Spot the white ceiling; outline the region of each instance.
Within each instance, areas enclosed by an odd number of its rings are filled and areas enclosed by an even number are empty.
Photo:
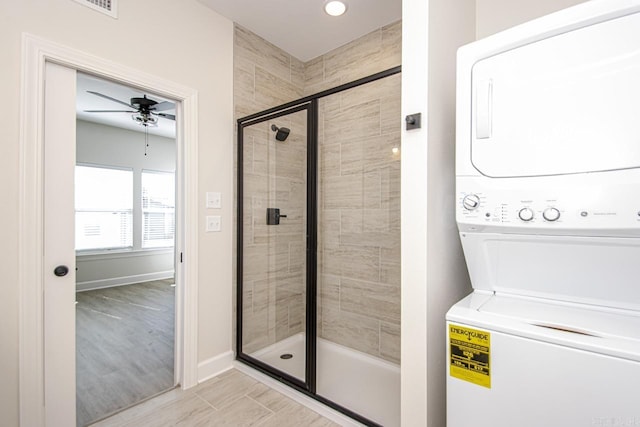
[[[222,15],[248,29],[299,59],[305,62],[330,51],[378,28],[401,19],[401,10],[402,0],[344,0],[347,5],[347,12],[339,17],[331,17],[324,12],[325,0],[197,0]]]
[[[387,24],[400,20],[402,0],[345,0],[347,11],[342,17],[331,17],[324,12],[325,0],[197,0],[215,11],[255,33],[299,59],[305,62],[330,51]],[[127,103],[134,97],[147,97],[159,102],[171,101],[152,93],[145,92],[86,74],[78,73],[77,86],[77,117],[82,120],[128,129],[133,131],[144,132],[145,128],[132,119],[132,113],[88,113],[83,110],[128,110],[126,106],[86,92],[95,91]],[[149,133],[175,139],[175,121],[159,118],[157,127],[149,127]],[[175,109],[162,112],[175,115]]]
[[[144,133],[145,128],[132,119],[133,113],[88,113],[83,110],[133,110],[132,108],[87,92],[94,91],[129,104],[131,98],[145,96],[158,102],[172,101],[152,93],[142,91],[93,76],[82,73],[77,73],[76,115],[78,119],[131,130]],[[148,127],[149,133],[170,138],[175,138],[175,121],[160,117],[157,127]],[[175,115],[175,108],[161,112]]]

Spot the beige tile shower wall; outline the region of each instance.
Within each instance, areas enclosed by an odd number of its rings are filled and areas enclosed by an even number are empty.
[[[399,364],[400,358],[400,155],[392,152],[393,147],[400,148],[400,76],[397,75],[320,100],[319,125],[319,158],[318,335],[323,338]],[[272,123],[264,123],[245,132],[244,263],[244,351],[250,353],[304,329],[304,223],[305,178],[299,175],[305,171],[304,153],[299,149],[286,154],[287,162],[275,162],[284,146],[273,143],[273,135],[268,128]],[[235,30],[234,97],[236,118],[256,112],[400,65],[401,61],[401,22],[383,27],[305,64],[238,25]],[[272,199],[302,220],[280,236],[274,230],[286,229],[265,226],[265,209]],[[290,140],[298,130],[306,130],[303,116],[297,115],[292,118]],[[275,168],[281,168],[276,178]]]
[[[235,119],[300,98],[304,91],[304,63],[256,35],[240,26],[236,25],[234,33],[234,97]]]
[[[400,88],[400,74],[320,100],[320,141],[319,283],[320,295],[318,332],[321,337],[399,364],[400,358],[400,112],[399,108]]]
[[[250,353],[304,330],[305,273],[304,245],[306,216],[306,114],[302,111],[270,122],[265,122],[246,128],[244,134],[243,167],[244,172],[243,223],[244,236],[243,293],[243,351]],[[303,95],[304,66],[302,62],[243,28],[236,25],[234,52],[234,93],[235,119],[299,98]],[[278,207],[287,218],[281,220],[281,225],[266,225],[266,211],[267,207]],[[276,142],[271,124],[292,129],[286,142]]]
[[[319,111],[319,268],[318,336],[395,363],[400,363],[400,125],[400,74],[321,99]],[[401,59],[401,22],[380,29],[306,64],[305,93],[310,94],[400,65]]]
[[[305,63],[304,91],[306,95],[314,94],[327,89],[397,66],[401,64],[401,22],[399,21],[374,31],[336,49]]]

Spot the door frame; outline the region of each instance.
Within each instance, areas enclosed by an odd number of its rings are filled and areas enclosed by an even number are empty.
[[[197,384],[198,256],[198,94],[195,90],[141,71],[23,32],[22,41],[22,63],[20,129],[20,149],[18,283],[20,290],[19,313],[19,408],[21,425],[45,426],[44,359],[44,276],[43,259],[44,247],[43,232],[44,228],[43,177],[45,62],[52,62],[80,71],[153,92],[176,101],[177,120],[176,145],[177,190],[175,199],[183,207],[176,212],[175,269],[176,279],[176,378],[184,390]]]

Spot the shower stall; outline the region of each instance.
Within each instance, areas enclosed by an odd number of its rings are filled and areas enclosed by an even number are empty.
[[[284,105],[238,119],[237,356],[239,360],[368,425],[400,426],[400,66]]]

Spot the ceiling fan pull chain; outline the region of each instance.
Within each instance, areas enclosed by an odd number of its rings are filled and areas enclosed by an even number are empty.
[[[149,146],[148,139],[149,135],[148,134],[148,126],[145,125],[145,142],[144,155],[147,156],[147,147]]]

